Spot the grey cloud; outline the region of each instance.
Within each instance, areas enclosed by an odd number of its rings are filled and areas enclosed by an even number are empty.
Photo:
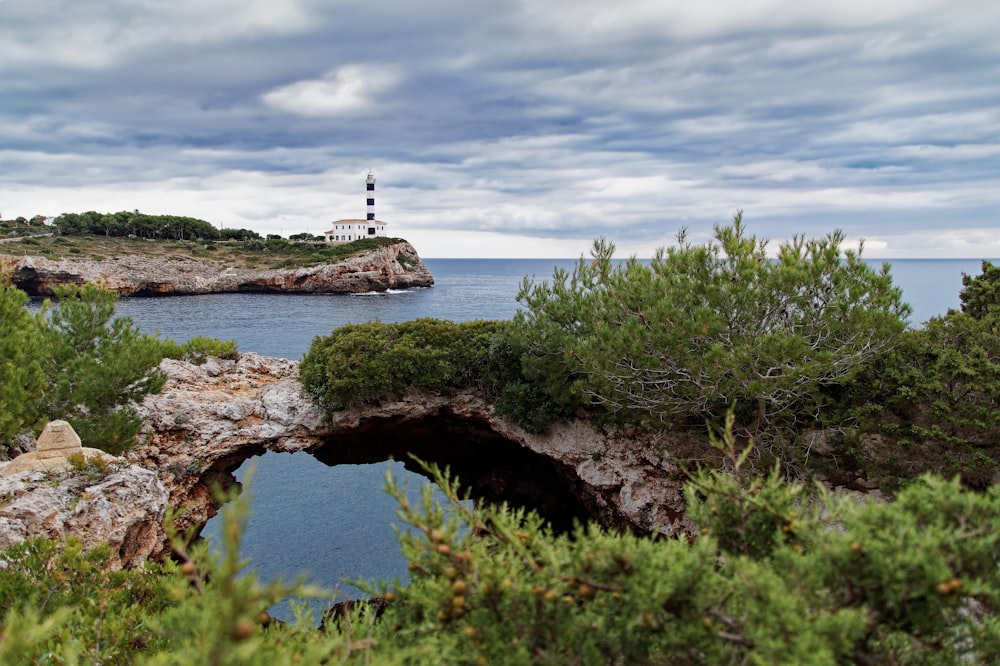
[[[313,206],[351,206],[350,175],[376,168],[386,197],[383,209],[418,229],[484,230],[537,238],[615,237],[650,246],[667,242],[681,224],[705,230],[738,209],[779,238],[809,227],[844,228],[856,236],[897,238],[922,228],[930,239],[962,218],[970,229],[998,227],[996,161],[1000,144],[1000,54],[994,37],[999,11],[973,2],[846,2],[820,7],[778,0],[762,3],[563,2],[407,3],[215,1],[136,4],[8,0],[0,4],[0,144],[7,169],[0,179],[0,211],[31,215],[34,197],[72,206],[75,191],[107,189],[109,202],[132,190],[141,209],[172,201],[202,202],[205,184],[217,186],[218,208],[262,228],[309,219]],[[240,181],[253,182],[256,202],[248,202]]]

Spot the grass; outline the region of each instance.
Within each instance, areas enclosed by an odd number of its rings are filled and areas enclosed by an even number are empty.
[[[193,260],[238,269],[266,269],[275,268],[290,269],[335,263],[364,254],[377,247],[405,241],[395,238],[375,237],[336,245],[319,242],[291,242],[284,240],[219,241],[168,240],[149,240],[137,238],[93,236],[47,236],[0,243],[0,254],[20,256],[43,256],[54,259],[91,260],[111,259],[132,256],[180,260]]]

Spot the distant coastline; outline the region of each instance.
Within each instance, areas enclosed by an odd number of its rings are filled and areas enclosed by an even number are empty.
[[[180,241],[58,236],[42,238],[38,236],[4,244],[0,257],[0,272],[9,275],[13,284],[33,297],[50,297],[59,286],[88,283],[99,284],[126,296],[159,296],[246,292],[277,293],[358,293],[433,286],[434,279],[414,247],[403,239],[380,239],[376,242],[360,242],[331,247],[324,243],[296,243],[265,241],[249,243]]]

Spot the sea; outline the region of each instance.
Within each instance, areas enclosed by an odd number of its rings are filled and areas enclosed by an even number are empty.
[[[252,468],[252,479],[244,488],[251,509],[240,552],[252,570],[263,580],[289,580],[302,576],[330,591],[320,605],[359,596],[356,581],[407,579],[406,563],[397,541],[398,521],[395,503],[383,489],[387,471],[416,496],[427,480],[392,461],[366,465],[326,465],[307,454],[266,453],[245,462],[235,474],[243,482]],[[117,304],[117,314],[130,317],[141,330],[182,341],[198,335],[237,341],[240,350],[300,361],[314,339],[348,323],[399,322],[428,316],[458,322],[479,319],[510,319],[518,309],[516,297],[523,280],[544,281],[550,279],[556,266],[570,271],[576,262],[568,259],[424,259],[435,280],[434,287],[379,293],[344,295],[221,294],[154,298],[123,298]],[[969,259],[908,259],[889,261],[891,273],[913,311],[909,324],[916,329],[931,317],[959,308],[963,274],[980,275],[982,261]],[[218,548],[219,519],[213,519],[202,532]],[[271,611],[279,617],[290,615],[284,603]],[[876,268],[882,260],[869,260]]]

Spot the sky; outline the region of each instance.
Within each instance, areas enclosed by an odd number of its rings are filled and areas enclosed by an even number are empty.
[[[421,0],[100,0],[0,0],[0,214],[4,219],[96,210],[186,215],[263,234],[323,233],[335,219],[364,217],[367,172],[376,176],[376,214],[391,235],[408,239],[423,257],[579,257],[601,236],[615,243],[621,256],[648,257],[686,228],[689,241],[703,241],[741,209],[749,232],[777,244],[794,236],[822,237],[838,228],[870,258],[1000,257],[1000,5],[983,0],[697,0]]]

